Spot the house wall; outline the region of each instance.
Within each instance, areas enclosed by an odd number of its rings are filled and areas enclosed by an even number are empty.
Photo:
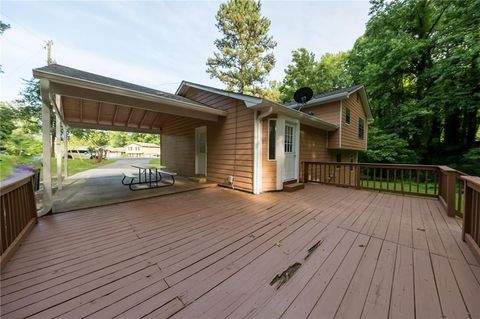
[[[363,150],[367,150],[367,142],[368,124],[366,119],[366,115],[359,95],[357,91],[347,99],[343,101],[342,122],[342,130],[341,128],[342,136],[341,147],[342,149]],[[362,118],[364,121],[364,139],[362,140],[358,138],[358,128],[359,118]],[[351,119],[350,124],[346,124],[346,108],[350,108]]]
[[[184,96],[196,101],[227,112],[227,117],[220,117],[218,122],[208,122],[184,118],[177,120],[166,122],[162,125],[162,162],[169,168],[185,176],[193,176],[195,172],[195,127],[207,126],[207,177],[210,181],[221,184],[225,184],[227,176],[234,175],[234,187],[253,192],[253,155],[254,115],[252,110],[247,109],[243,102],[232,98],[212,93],[190,88]]]
[[[303,161],[329,161],[331,156],[327,148],[327,141],[328,139],[326,131],[320,129],[307,126],[301,124],[300,131],[300,166],[299,175],[300,181],[303,181]]]
[[[332,102],[310,107],[304,108],[303,111],[307,113],[312,112],[314,116],[331,123],[339,126],[340,120],[340,101],[336,101]],[[340,134],[338,130],[332,132],[328,132],[328,143],[326,147],[331,148],[338,148],[340,139],[339,140]]]
[[[268,119],[276,118],[276,114],[268,117],[263,120],[262,125],[262,191],[269,191],[276,190],[277,166],[277,160],[268,160],[268,139],[269,135],[268,128]]]

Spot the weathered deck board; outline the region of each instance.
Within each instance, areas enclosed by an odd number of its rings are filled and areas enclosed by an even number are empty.
[[[1,278],[1,318],[33,317],[38,318],[141,318],[200,318],[386,318],[465,317],[480,318],[480,267],[461,237],[461,229],[456,219],[447,217],[441,205],[435,200],[311,184],[296,193],[271,193],[255,196],[224,189],[209,189],[50,216],[42,219],[3,270]],[[302,264],[295,274],[280,288],[270,285],[272,278],[296,262]],[[317,243],[318,247],[305,259],[309,248]]]

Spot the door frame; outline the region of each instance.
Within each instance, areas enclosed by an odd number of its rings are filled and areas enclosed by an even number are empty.
[[[195,154],[195,175],[199,175],[198,171],[199,166],[198,159],[198,151],[197,153],[198,148],[197,139],[197,134],[202,130],[206,131],[205,132],[205,167],[204,172],[205,170],[205,176],[207,176],[207,166],[208,168],[207,162],[208,154],[208,150],[207,139],[208,141],[207,134],[207,126],[201,126],[195,128],[195,138],[194,142]]]
[[[276,182],[277,190],[283,190],[283,183],[286,181],[291,181],[295,180],[298,182],[299,178],[300,144],[300,124],[299,120],[284,116],[279,114],[277,118],[277,134],[276,155],[277,161]],[[286,124],[290,125],[294,127],[294,136],[295,161],[294,166],[295,164],[294,178],[290,179],[285,179],[285,155],[284,148],[285,126]]]

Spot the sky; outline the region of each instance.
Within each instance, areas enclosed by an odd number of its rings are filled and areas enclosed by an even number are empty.
[[[17,98],[23,84],[22,79],[31,79],[33,68],[46,65],[46,52],[44,48],[46,40],[53,40],[52,57],[60,64],[168,92],[174,92],[182,80],[223,88],[223,84],[206,73],[206,60],[215,51],[214,40],[220,36],[215,26],[215,17],[220,1],[48,1],[2,1],[0,5],[0,19],[12,27],[0,37],[1,63],[4,73],[0,75],[0,101],[9,101]],[[269,80],[282,80],[286,66],[291,62],[291,51],[303,46],[320,57],[323,53],[349,50],[357,38],[363,34],[368,17],[369,1],[332,1],[262,1],[262,14],[271,20],[270,33],[278,44],[274,51],[277,61],[276,66],[269,76]]]

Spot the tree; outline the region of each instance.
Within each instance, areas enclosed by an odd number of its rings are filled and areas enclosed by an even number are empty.
[[[407,142],[409,147],[418,155],[422,163],[440,163],[453,156],[456,162],[470,149],[479,145],[475,138],[479,127],[480,83],[480,43],[478,39],[480,35],[480,2],[475,0],[456,1],[400,0],[392,1],[374,0],[370,11],[371,17],[368,22],[365,34],[357,40],[348,60],[350,73],[355,82],[365,84],[370,99],[376,126],[387,133],[394,133]]]
[[[315,54],[310,52],[306,48],[301,48],[296,50],[292,51],[292,62],[285,70],[285,76],[280,87],[280,97],[283,102],[292,101],[294,92],[301,87],[308,86],[317,94],[341,88],[344,88],[352,85],[352,80],[347,67],[348,56],[349,52],[339,52],[335,54],[329,53],[325,54],[317,61],[315,58]]]
[[[10,25],[5,23],[4,22],[0,20],[0,35],[2,35],[6,30],[10,28]],[[0,64],[0,73],[3,73],[2,67]]]
[[[268,34],[271,23],[269,19],[261,15],[261,1],[247,0],[229,0],[221,4],[216,15],[216,27],[223,34],[222,38],[215,40],[214,44],[218,51],[212,57],[207,60],[207,72],[227,85],[227,90],[232,90],[241,93],[252,93],[264,83],[268,74],[273,68],[276,61],[272,51],[277,45],[272,36]]]
[[[16,118],[16,111],[10,106],[4,103],[0,103],[0,142],[3,146],[7,142],[8,138],[12,135],[13,130],[17,127],[15,122]]]
[[[105,146],[108,144],[109,140],[107,132],[98,130],[92,130],[89,135],[89,142],[95,146],[96,147],[98,163],[99,162],[103,161]]]

